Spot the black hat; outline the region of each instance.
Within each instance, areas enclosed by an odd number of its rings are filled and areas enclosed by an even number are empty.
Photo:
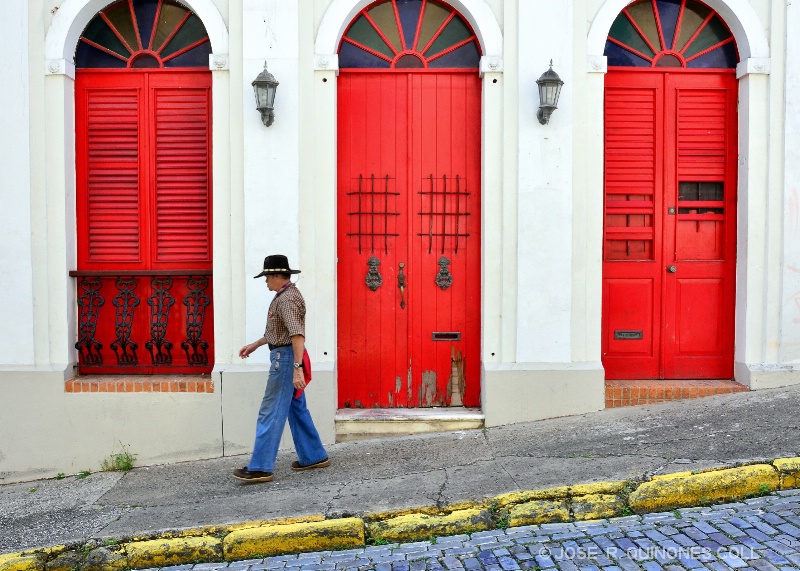
[[[283,255],[270,255],[265,258],[262,272],[253,278],[258,278],[266,275],[283,274],[299,274],[301,270],[294,270],[290,268],[287,257]]]

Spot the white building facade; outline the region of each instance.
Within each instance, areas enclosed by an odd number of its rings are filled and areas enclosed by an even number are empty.
[[[314,365],[314,380],[308,390],[309,405],[325,443],[336,442],[336,414],[351,406],[346,348],[358,344],[341,293],[357,287],[340,269],[349,237],[342,211],[343,130],[344,94],[343,37],[374,3],[367,0],[179,0],[203,23],[210,47],[205,70],[210,76],[210,210],[213,286],[213,355],[210,377],[181,377],[178,382],[202,378],[204,393],[168,385],[136,392],[117,374],[101,376],[106,389],[68,390],[80,358],[82,277],[80,273],[81,115],[76,102],[76,50],[89,25],[113,0],[35,0],[3,6],[1,24],[8,74],[2,92],[4,113],[1,146],[6,175],[3,193],[0,296],[5,325],[0,332],[0,376],[4,405],[0,421],[0,483],[97,469],[103,459],[123,445],[145,464],[249,453],[256,415],[269,366],[266,350],[242,362],[238,348],[262,335],[270,297],[262,280],[253,280],[267,254],[284,253],[301,272],[298,284],[308,304],[307,346]],[[476,310],[453,303],[452,314],[469,313],[463,332],[477,348],[468,358],[468,388],[459,394],[489,427],[600,410],[605,404],[604,330],[604,254],[607,148],[605,92],[609,75],[608,35],[630,0],[574,0],[556,4],[525,0],[429,0],[463,20],[474,35],[478,58],[473,70],[480,112],[468,115],[476,134],[470,199],[480,220],[470,220]],[[778,0],[705,0],[703,6],[723,20],[736,45],[735,78],[739,107],[727,136],[734,146],[735,214],[735,257],[729,328],[732,378],[754,390],[800,383],[800,203],[797,186],[800,171],[800,109],[791,96],[800,84],[800,8]],[[251,84],[266,63],[278,82],[274,124],[265,128],[256,109]],[[537,81],[551,62],[564,84],[557,107],[548,124],[539,123]],[[412,344],[432,332],[415,332],[416,315],[400,335],[414,346],[399,359],[424,359],[431,346]],[[395,291],[400,274],[383,261],[379,292]],[[416,407],[420,387],[410,364],[409,398],[397,410]],[[408,310],[413,311],[417,278],[408,262]],[[445,395],[433,398],[424,405],[455,405],[451,378]],[[92,385],[91,370],[77,377]],[[360,406],[390,408],[378,400]],[[467,220],[459,209],[453,220]]]

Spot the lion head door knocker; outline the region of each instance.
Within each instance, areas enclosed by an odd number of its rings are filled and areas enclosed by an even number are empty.
[[[367,262],[369,269],[366,278],[366,285],[374,292],[382,285],[383,281],[378,269],[380,262],[378,258],[372,255]]]
[[[440,268],[435,280],[437,285],[443,290],[445,290],[452,285],[453,279],[448,267],[451,262],[447,257],[442,256],[438,262]]]

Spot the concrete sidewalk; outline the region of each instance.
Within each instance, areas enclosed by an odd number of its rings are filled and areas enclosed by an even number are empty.
[[[800,470],[800,386],[638,407],[612,409],[585,415],[483,430],[346,443],[330,446],[331,468],[292,473],[293,454],[280,453],[273,483],[241,484],[229,473],[249,460],[244,456],[134,469],[126,473],[110,472],[0,486],[0,554],[64,545],[53,550],[12,557],[0,555],[0,569],[45,569],[55,569],[80,557],[83,568],[90,568],[92,553],[101,568],[155,566],[223,557],[231,559],[259,553],[352,547],[370,540],[401,541],[430,536],[549,521],[568,521],[659,510],[755,495],[781,487],[792,488]],[[745,468],[699,473],[713,468],[734,468],[747,464]],[[664,474],[678,474],[669,478],[652,478]]]

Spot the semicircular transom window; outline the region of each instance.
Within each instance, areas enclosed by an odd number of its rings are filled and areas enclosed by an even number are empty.
[[[735,68],[738,61],[738,53],[733,35],[717,13],[699,1],[693,0],[638,0],[624,8],[612,25],[606,44],[605,51],[610,66],[666,68]]]
[[[342,39],[339,51],[339,68],[361,68],[412,69],[435,68],[439,69],[478,68],[481,54],[477,38],[472,29],[456,10],[444,3],[432,0],[384,0],[373,4],[361,11],[351,24]]]
[[[211,52],[209,37],[201,20],[190,10],[175,0],[121,0],[110,5],[95,16],[89,23],[81,36],[76,51],[75,62],[77,68],[167,68],[208,67],[208,57]]]

